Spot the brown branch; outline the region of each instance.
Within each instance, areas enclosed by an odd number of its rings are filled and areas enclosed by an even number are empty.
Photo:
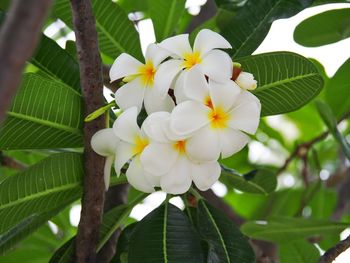
[[[94,153],[90,145],[90,141],[93,134],[99,130],[105,127],[105,118],[102,116],[91,122],[85,123],[84,130],[84,167],[85,173],[81,218],[79,223],[76,241],[75,262],[96,262],[96,247],[99,236],[99,230],[102,218],[104,199],[104,182],[103,178],[104,158]],[[103,88],[101,60],[98,48],[97,36],[91,3],[89,0],[71,0],[74,29],[76,37],[78,59],[79,61],[81,85],[83,98],[85,102],[85,114],[90,113],[103,106]]]
[[[1,166],[17,170],[24,170],[26,167],[27,166],[7,156],[4,156],[1,151],[0,153],[0,166]]]
[[[343,240],[338,243],[333,247],[326,251],[323,256],[319,259],[318,263],[332,263],[339,255],[350,247],[350,236],[347,237],[347,238]]]
[[[19,0],[13,0],[7,16],[1,28],[0,35],[0,118],[0,123],[4,118],[7,110],[10,105],[17,88],[20,83],[22,71],[23,71],[25,64],[32,54],[36,46],[40,33],[41,29],[51,4],[51,0],[29,0],[25,1]]]
[[[281,174],[284,170],[286,170],[289,164],[297,157],[304,158],[313,145],[323,140],[329,135],[329,131],[325,131],[311,140],[298,145],[288,158],[285,161],[282,167],[277,171],[277,175]],[[344,120],[350,117],[350,110],[344,114],[337,122],[338,124]]]

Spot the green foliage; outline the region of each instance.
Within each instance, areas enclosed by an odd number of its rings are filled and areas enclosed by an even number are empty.
[[[254,253],[247,240],[227,217],[219,211],[212,207],[202,200],[198,201],[197,222],[197,226],[203,240],[207,243],[208,249],[207,262],[233,262],[250,263],[255,261]]]
[[[137,224],[131,236],[130,240],[128,258],[128,262],[132,263],[145,262],[203,262],[203,254],[200,243],[199,237],[182,211],[168,202],[167,204],[162,205],[150,213]]]
[[[280,217],[276,217],[267,221],[259,222],[248,222],[242,225],[241,231],[248,236],[253,238],[272,242],[281,243],[287,243],[314,236],[323,236],[323,235],[339,233],[350,225],[346,223],[338,223],[321,220],[311,219],[298,218]]]
[[[346,8],[342,9],[330,10],[311,17],[303,21],[295,28],[294,35],[294,39],[297,43],[307,47],[315,47],[330,44],[341,40],[350,37],[350,8]]]
[[[294,15],[310,5],[313,0],[299,0],[295,1],[283,0],[251,0],[246,3],[232,19],[224,26],[219,28],[221,33],[232,45],[231,55],[234,59],[252,54],[264,39],[268,32],[273,21],[277,19],[286,18]],[[233,1],[233,6],[235,6],[237,1]],[[229,6],[227,3],[226,7]]]
[[[159,42],[173,34],[178,23],[180,18],[185,10],[185,0],[171,0],[167,1],[159,0],[147,0],[150,9],[150,16],[152,20],[154,27],[157,42]]]
[[[282,263],[292,263],[296,262],[301,263],[316,263],[318,260],[320,256],[318,249],[312,244],[303,240],[298,241],[286,244],[283,244],[279,245],[279,249],[280,261]]]
[[[62,83],[55,81],[50,81],[45,78],[35,74],[28,73],[23,76],[22,84],[13,101],[12,106],[7,113],[8,117],[0,130],[0,149],[7,149],[61,148],[78,147],[82,146],[82,103],[80,94],[74,89]]]
[[[293,111],[301,107],[318,95],[323,86],[323,81],[316,68],[310,61],[300,55],[288,52],[273,52],[263,54],[245,57],[237,60],[241,64],[244,71],[250,72],[254,75],[258,82],[258,88],[253,92],[259,99],[262,105],[262,110],[261,115],[263,116],[279,114]]]
[[[114,59],[121,53],[126,52],[130,54],[136,58],[141,59],[142,57],[138,34],[137,33],[132,23],[128,18],[126,13],[117,4],[107,0],[92,0],[94,14],[96,21],[96,28],[98,33],[99,45],[100,50],[106,55],[107,55]],[[69,0],[57,0],[55,3],[53,13],[63,21],[72,29],[73,29],[70,5]]]

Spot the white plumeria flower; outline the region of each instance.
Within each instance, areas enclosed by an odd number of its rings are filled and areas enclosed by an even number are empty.
[[[171,114],[170,123],[170,129],[179,136],[193,135],[187,142],[187,152],[190,158],[199,161],[210,161],[217,160],[221,154],[221,158],[226,158],[239,151],[247,144],[249,138],[245,133],[251,134],[255,133],[259,123],[261,106],[259,100],[251,93],[240,88],[231,80],[223,84],[209,80],[209,84],[204,76],[198,78],[195,71],[199,69],[194,68],[188,75],[186,82],[192,88],[187,90],[187,94],[192,100],[183,102],[176,106]]]
[[[165,58],[169,56],[169,53],[159,47],[155,44],[150,44],[146,50],[145,59],[145,65],[128,54],[122,53],[115,61],[110,70],[110,76],[111,82],[122,78],[127,83],[117,90],[115,94],[115,100],[118,106],[123,110],[125,110],[131,107],[136,106],[139,112],[141,110],[143,103],[148,114],[158,111],[171,111],[174,106],[174,103],[170,96],[160,96],[159,92],[154,87],[154,76],[160,64]]]
[[[182,88],[184,77],[180,79],[181,75],[186,75],[187,71],[195,65],[200,65],[201,70],[200,74],[204,75],[218,82],[222,82],[231,78],[232,72],[232,60],[228,54],[218,49],[219,48],[227,49],[231,47],[230,43],[217,33],[207,29],[202,29],[197,35],[192,49],[189,42],[189,34],[183,34],[179,35],[163,40],[159,45],[159,46],[170,52],[173,58],[161,64],[155,76],[155,85],[162,95],[165,96],[172,85],[174,80],[178,75],[181,72],[178,82],[182,79],[181,83],[177,83]],[[176,92],[180,92],[175,87],[175,95],[178,99]]]
[[[148,145],[149,141],[142,129],[139,128],[137,124],[137,119],[138,111],[136,107],[132,107],[123,112],[117,119],[114,124],[113,127],[114,134],[120,139],[120,141],[116,150],[115,168],[118,176],[119,176],[122,168],[130,159],[131,161],[126,172],[126,176],[129,183],[138,190],[149,193],[154,191],[154,186],[159,186],[159,182],[158,178],[151,175],[144,171],[140,161],[140,156],[146,146]]]
[[[254,78],[253,74],[247,72],[243,72],[242,70],[238,76],[235,81],[241,88],[248,90],[255,90],[257,86],[257,82]]]
[[[94,151],[98,154],[102,156],[106,157],[106,159],[104,169],[104,177],[105,189],[108,190],[110,179],[111,168],[113,163],[115,159],[116,150],[118,146],[119,141],[120,141],[118,137],[114,134],[113,129],[109,128],[107,128],[99,131],[94,134],[91,139],[91,146]]]
[[[157,112],[148,116],[143,125],[143,129],[150,139],[150,143],[145,148],[141,155],[141,162],[145,170],[149,173],[160,178],[160,185],[163,191],[172,194],[181,194],[186,192],[190,188],[192,181],[202,191],[208,190],[219,178],[221,171],[220,165],[217,161],[209,162],[196,162],[190,159],[187,152],[187,139],[172,135],[168,127],[170,118],[170,113],[166,112]]]

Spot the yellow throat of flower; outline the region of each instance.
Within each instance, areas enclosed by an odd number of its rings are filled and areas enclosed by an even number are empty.
[[[181,154],[184,154],[185,153],[186,141],[184,140],[180,140],[173,144],[174,148]]]
[[[138,136],[136,137],[135,138],[134,143],[135,145],[133,149],[133,153],[136,155],[141,154],[146,146],[150,143],[149,142],[147,138],[143,138],[143,137]]]
[[[139,69],[139,74],[141,75],[141,79],[143,84],[148,86],[152,86],[154,82],[154,78],[156,71],[156,69],[151,61],[147,61],[146,64],[142,65]]]
[[[184,60],[183,65],[184,68],[188,70],[194,66],[194,65],[199,64],[200,64],[202,60],[200,56],[199,52],[195,52],[191,53],[188,53],[183,56]]]
[[[208,117],[211,123],[211,127],[215,129],[222,129],[227,127],[227,124],[229,120],[229,115],[220,107],[218,107],[214,108],[216,109],[212,108],[208,115]]]

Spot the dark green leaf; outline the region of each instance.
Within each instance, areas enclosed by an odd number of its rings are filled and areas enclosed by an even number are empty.
[[[303,106],[316,96],[321,90],[323,86],[323,80],[314,64],[307,59],[297,54],[289,52],[272,52],[238,59],[237,62],[241,63],[244,71],[250,72],[254,75],[258,82],[258,88],[253,93],[259,98],[262,105],[262,116],[272,115],[284,113],[296,110]]]
[[[262,194],[266,194],[270,193],[274,191],[277,185],[277,181],[276,176],[273,172],[266,169],[262,169],[254,170],[246,174],[242,175],[239,174],[235,171],[226,167],[222,166],[222,174],[227,180],[230,185],[231,186],[243,192]]]
[[[255,262],[255,258],[254,253],[246,238],[242,234],[234,225],[232,221],[219,211],[212,207],[202,200],[198,202],[197,218],[199,231],[202,237],[208,244],[208,249],[207,262],[233,262],[248,263]]]
[[[82,103],[80,94],[74,89],[62,83],[55,81],[51,81],[36,74],[29,73],[24,75],[21,86],[14,99],[11,107],[7,113],[8,116],[0,131],[0,149],[22,149],[45,148],[59,148],[78,147],[82,146]]]
[[[203,256],[199,237],[192,227],[184,213],[179,209],[171,204],[166,203],[153,211],[138,223],[134,230],[130,240],[128,258],[128,263],[137,263],[141,262],[145,263],[152,262],[203,262]]]
[[[154,27],[157,42],[159,42],[173,34],[178,23],[185,9],[185,0],[170,0],[166,1],[162,0],[147,0],[149,6],[150,14]]]
[[[319,260],[320,254],[317,248],[312,244],[308,242],[303,240],[301,240],[294,242],[280,245],[279,248],[280,263],[315,263]]]
[[[315,236],[319,236],[331,234],[338,234],[350,225],[346,223],[339,223],[313,219],[295,218],[280,217],[276,217],[272,219],[267,221],[262,221],[248,222],[241,226],[241,230],[242,232],[252,238],[273,242],[280,243],[286,243],[291,242],[309,237]]]
[[[295,29],[294,34],[294,40],[299,44],[308,47],[316,47],[333,43],[349,37],[350,37],[350,8],[345,8],[343,9],[339,9],[326,11],[308,18],[300,23]]]
[[[133,232],[138,223],[138,222],[128,225],[123,231],[122,231],[118,239],[117,245],[116,254],[113,258],[111,262],[112,263],[122,263],[124,258],[127,258],[127,256],[129,248],[130,239]]]
[[[350,159],[350,145],[345,138],[339,131],[337,127],[337,122],[333,114],[331,109],[327,104],[320,101],[317,101],[317,108],[322,118],[329,130],[341,147],[349,161]]]
[[[92,0],[94,14],[96,21],[96,28],[98,33],[99,47],[102,52],[112,58],[116,58],[120,54],[124,52],[128,53],[136,58],[141,59],[142,57],[141,49],[137,32],[132,22],[128,18],[127,13],[115,3],[109,0]],[[56,0],[54,7],[54,14],[63,21],[71,28],[73,28],[72,23],[71,10],[69,0]]]
[[[311,4],[313,0],[298,0],[294,1],[286,0],[250,0],[245,4],[226,26],[221,28],[221,34],[232,44],[231,57],[236,58],[246,56],[252,54],[261,43],[263,41],[269,30],[273,21],[277,19],[286,18],[296,14]],[[233,1],[233,5],[235,5],[237,1]]]

